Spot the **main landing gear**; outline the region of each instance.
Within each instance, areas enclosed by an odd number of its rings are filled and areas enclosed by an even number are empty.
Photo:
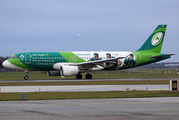
[[[90,74],[86,74],[85,78],[86,76],[86,79],[92,79],[92,75]]]
[[[28,72],[29,74],[28,70],[23,71],[26,73],[26,76],[24,76],[24,80],[28,80]]]
[[[82,79],[82,75],[81,74],[77,74],[76,77],[76,79]]]
[[[86,74],[85,78],[88,79],[92,79],[92,75],[90,74]],[[80,73],[76,75],[76,79],[82,79],[82,75]]]

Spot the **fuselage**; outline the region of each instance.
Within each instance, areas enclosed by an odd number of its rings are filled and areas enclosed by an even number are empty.
[[[100,60],[107,59],[110,57],[105,54],[110,54],[111,58],[126,57],[123,59],[118,60],[120,61],[116,61],[116,65],[115,68],[116,70],[123,69],[130,67],[136,67],[141,65],[148,64],[154,62],[160,61],[161,60],[166,59],[169,57],[165,57],[158,59],[153,59],[149,57],[160,55],[159,54],[153,53],[144,53],[136,51],[134,52],[122,51],[124,52],[116,51],[80,51],[70,52],[66,52],[62,51],[64,52],[25,52],[16,54],[12,56],[11,57],[11,58],[4,62],[3,65],[4,66],[7,68],[13,69],[28,70],[55,70],[53,66],[57,63],[76,63],[87,62],[91,61],[92,58],[94,58],[94,54],[97,53]],[[127,67],[125,65],[124,67],[125,61],[126,59],[130,59],[130,54],[134,54],[133,59],[135,61],[135,65],[131,65]],[[103,65],[104,69],[105,70],[105,68]],[[109,66],[108,68],[107,69],[109,70]]]

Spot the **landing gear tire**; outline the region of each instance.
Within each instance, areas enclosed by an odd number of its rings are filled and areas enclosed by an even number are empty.
[[[26,77],[25,75],[24,80],[28,80],[28,72],[29,74],[28,70],[23,71],[26,73]]]
[[[92,75],[90,74],[86,74],[85,78],[86,76],[86,79],[92,79]]]
[[[26,76],[25,75],[24,80],[28,80],[28,76]]]
[[[82,79],[82,75],[81,74],[77,74],[76,77],[76,79]]]

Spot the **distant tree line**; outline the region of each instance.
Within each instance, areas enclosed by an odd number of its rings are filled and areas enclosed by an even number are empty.
[[[7,69],[2,66],[2,63],[6,60],[10,58],[9,56],[3,57],[4,56],[0,56],[0,72],[5,71],[15,71],[13,70]]]
[[[174,68],[179,69],[179,62],[164,62],[160,63],[154,63],[142,66],[141,66],[137,68],[145,69],[143,68],[148,69],[146,68],[150,69],[161,68]]]
[[[2,63],[6,60],[10,58],[9,56],[3,57],[4,56],[0,56],[0,68],[3,68]]]

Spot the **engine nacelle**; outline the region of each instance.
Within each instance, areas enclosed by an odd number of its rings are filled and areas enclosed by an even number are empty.
[[[68,66],[73,63],[67,63],[63,62],[61,63],[57,63],[53,65],[53,69],[58,70],[60,70],[60,67],[63,66]]]
[[[61,66],[60,69],[61,75],[64,76],[70,76],[77,75],[79,72],[79,68],[76,66]]]
[[[60,71],[47,71],[47,75],[50,76],[60,76],[61,75]]]

